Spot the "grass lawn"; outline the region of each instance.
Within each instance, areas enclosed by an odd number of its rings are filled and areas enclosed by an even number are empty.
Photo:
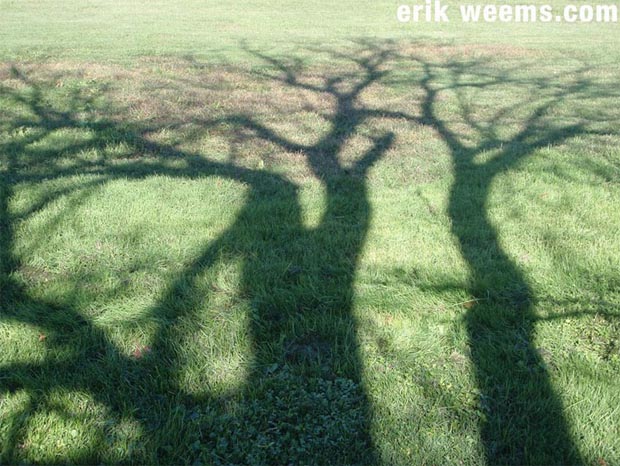
[[[483,464],[620,464],[620,36],[617,24],[398,24],[395,3],[387,1],[216,1],[0,0],[0,464]]]

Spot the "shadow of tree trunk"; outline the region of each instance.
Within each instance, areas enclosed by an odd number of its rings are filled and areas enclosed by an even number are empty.
[[[471,268],[472,296],[480,298],[466,314],[465,321],[469,338],[469,345],[480,392],[479,404],[484,417],[481,433],[488,464],[582,464],[581,458],[570,433],[561,402],[551,385],[545,364],[535,343],[535,331],[536,315],[533,308],[532,292],[524,276],[500,246],[496,230],[489,220],[486,205],[494,172],[482,170],[455,154],[455,177],[450,196],[449,212],[452,220],[452,230],[459,243],[463,256]]]
[[[481,436],[488,464],[583,464],[564,413],[563,404],[552,386],[546,366],[535,343],[535,326],[537,318],[533,305],[534,296],[524,274],[508,256],[499,241],[497,228],[489,219],[489,202],[492,184],[498,174],[506,172],[540,148],[559,143],[577,134],[584,134],[589,131],[579,123],[557,128],[547,127],[541,118],[573,90],[566,89],[536,107],[526,124],[517,134],[506,140],[496,139],[493,127],[485,129],[486,136],[478,147],[469,147],[437,116],[434,108],[437,92],[432,86],[433,70],[425,65],[426,74],[421,84],[427,94],[423,107],[424,120],[436,129],[450,150],[454,175],[448,206],[452,232],[458,241],[462,255],[470,269],[472,303],[465,317],[471,355],[480,392],[479,407],[482,413]],[[490,148],[499,152],[487,162],[476,162],[475,158]],[[472,128],[481,131],[483,127],[472,119],[467,108],[463,105],[463,116]],[[452,83],[452,89],[458,93],[461,86],[457,76]]]

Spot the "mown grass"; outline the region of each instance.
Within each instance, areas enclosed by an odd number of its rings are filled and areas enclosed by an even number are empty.
[[[398,5],[409,3],[389,0],[342,0],[336,3],[323,0],[312,2],[300,0],[186,0],[171,2],[163,0],[120,2],[113,0],[91,0],[79,3],[74,0],[1,0],[0,5],[0,55],[13,60],[34,59],[65,59],[129,63],[144,56],[192,56],[209,63],[246,62],[251,60],[239,45],[243,40],[275,55],[294,54],[305,60],[330,60],[329,54],[303,53],[303,48],[309,45],[317,48],[346,47],[359,38],[371,38],[379,40],[431,40],[453,45],[473,44],[522,45],[536,49],[561,51],[575,58],[575,54],[610,63],[617,63],[620,40],[617,23],[589,23],[573,24],[532,22],[528,23],[462,23],[457,9],[464,3],[446,0],[441,3],[449,6],[449,23],[430,23],[424,22],[401,24],[395,19]],[[569,0],[555,0],[551,2],[558,10],[565,5],[576,3]],[[598,0],[592,3],[614,4],[608,1]]]
[[[131,65],[32,58],[37,52],[12,51],[26,60],[6,62],[0,70],[0,182],[0,459],[1,463],[320,464],[614,464],[619,462],[619,406],[620,228],[620,165],[617,66],[601,50],[591,54],[517,44],[459,46],[440,40],[359,40],[289,52],[284,45],[230,45],[225,34],[217,67],[206,57],[145,56]],[[119,55],[145,54],[125,45]],[[87,46],[77,56],[94,58]]]

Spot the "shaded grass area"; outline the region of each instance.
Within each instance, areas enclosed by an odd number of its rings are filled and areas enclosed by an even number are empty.
[[[327,51],[333,63],[309,65],[297,56],[283,58],[246,46],[245,51],[258,66],[211,67],[194,59],[150,59],[131,68],[63,63],[6,64],[2,69],[0,232],[2,462],[54,463],[329,463],[589,464],[620,461],[616,441],[620,417],[615,379],[620,363],[618,336],[620,266],[619,215],[618,89],[615,69],[552,55],[542,61],[538,50],[361,41],[354,47]]]

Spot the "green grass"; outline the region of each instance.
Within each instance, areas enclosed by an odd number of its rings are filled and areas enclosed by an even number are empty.
[[[620,464],[620,391],[616,385],[620,364],[620,132],[616,26],[432,26],[405,30],[394,21],[391,2],[263,2],[198,2],[1,2],[0,134],[0,463],[272,464]]]
[[[458,6],[466,2],[447,0],[441,3],[450,5],[450,24],[424,23],[399,24],[395,18],[398,5],[417,3],[387,0],[342,0],[338,2],[294,0],[185,0],[174,2],[164,0],[120,2],[115,0],[91,0],[80,2],[73,0],[1,0],[0,5],[0,55],[14,60],[52,58],[92,60],[128,63],[144,55],[188,56],[200,58],[204,62],[249,61],[238,44],[245,41],[275,55],[295,54],[316,61],[322,54],[299,53],[301,48],[310,45],[317,48],[345,46],[360,38],[387,40],[433,39],[452,44],[519,44],[540,49],[550,48],[574,55],[576,51],[585,56],[618,63],[620,40],[617,23],[598,24],[510,23],[467,24],[458,20]],[[574,1],[555,0],[551,3],[559,8]],[[614,3],[599,0],[590,3]],[[546,3],[538,0],[533,4]]]

